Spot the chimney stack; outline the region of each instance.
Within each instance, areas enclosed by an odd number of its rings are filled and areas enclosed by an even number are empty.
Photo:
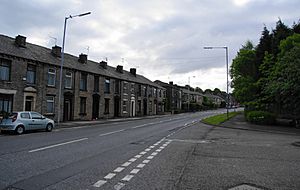
[[[130,73],[135,76],[136,76],[136,68],[130,68]]]
[[[172,85],[173,85],[173,81],[170,81],[169,84]]]
[[[55,45],[55,46],[52,47],[52,53],[51,51],[52,55],[54,55],[56,57],[61,57],[61,47]]]
[[[117,72],[122,73],[123,73],[123,67],[124,66],[118,65],[116,69]]]
[[[16,36],[15,40],[15,44],[19,47],[24,47],[25,49],[26,45],[26,37],[24,36],[19,35],[17,36]]]
[[[106,61],[102,61],[99,63],[100,65],[103,69],[107,69],[107,62]]]
[[[86,64],[87,62],[87,55],[85,54],[80,54],[79,57],[78,61],[81,63]]]

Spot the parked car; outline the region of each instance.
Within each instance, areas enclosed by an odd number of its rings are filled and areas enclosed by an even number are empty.
[[[12,113],[7,117],[2,119],[0,125],[1,132],[4,131],[12,131],[19,135],[24,133],[25,131],[29,130],[33,130],[44,129],[49,132],[54,128],[54,121],[48,118],[47,118],[40,114],[36,112],[29,112],[23,111],[25,112],[16,112]]]

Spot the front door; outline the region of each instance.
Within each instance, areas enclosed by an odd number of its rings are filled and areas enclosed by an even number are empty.
[[[115,97],[114,100],[114,115],[115,117],[119,117],[120,107],[120,101],[119,97]]]
[[[131,100],[131,117],[135,117],[135,100]]]
[[[144,115],[147,115],[147,100],[145,98],[143,101],[143,105]]]
[[[72,100],[70,99],[65,99],[64,102],[64,110],[63,117],[64,121],[69,121],[71,120],[71,116],[72,112],[71,113],[72,107]]]
[[[31,96],[26,96],[25,105],[25,111],[32,111],[33,103],[33,97]]]
[[[98,119],[99,117],[99,109],[100,99],[100,95],[96,94],[93,95],[93,99],[92,114],[92,119]]]

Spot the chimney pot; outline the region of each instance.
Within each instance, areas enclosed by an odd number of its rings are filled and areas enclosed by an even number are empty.
[[[100,65],[103,69],[107,69],[107,62],[106,61],[102,61],[99,63]]]
[[[15,44],[20,47],[26,47],[26,37],[24,36],[19,35],[17,36],[16,36],[15,40]]]
[[[135,76],[136,76],[136,68],[130,68],[130,73]]]
[[[172,85],[173,85],[173,81],[170,81],[169,84]]]
[[[119,65],[118,65],[116,69],[118,71],[116,72],[123,73],[123,66]]]
[[[61,57],[61,47],[55,45],[55,46],[52,47],[52,52],[51,53],[56,57]]]
[[[85,54],[80,54],[79,57],[78,61],[81,63],[86,64],[87,62],[87,55]]]

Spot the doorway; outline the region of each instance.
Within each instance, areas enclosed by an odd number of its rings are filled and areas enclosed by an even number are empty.
[[[69,121],[73,120],[73,94],[68,92],[64,94],[63,112],[63,120],[65,121]]]
[[[147,115],[147,99],[144,99],[143,102],[143,111],[144,115]]]
[[[115,96],[114,99],[114,117],[119,117],[120,115],[120,98],[117,96]]]
[[[100,103],[100,95],[96,94],[94,94],[93,97],[92,115],[92,119],[98,119],[99,117],[99,109],[100,105],[99,107]]]

